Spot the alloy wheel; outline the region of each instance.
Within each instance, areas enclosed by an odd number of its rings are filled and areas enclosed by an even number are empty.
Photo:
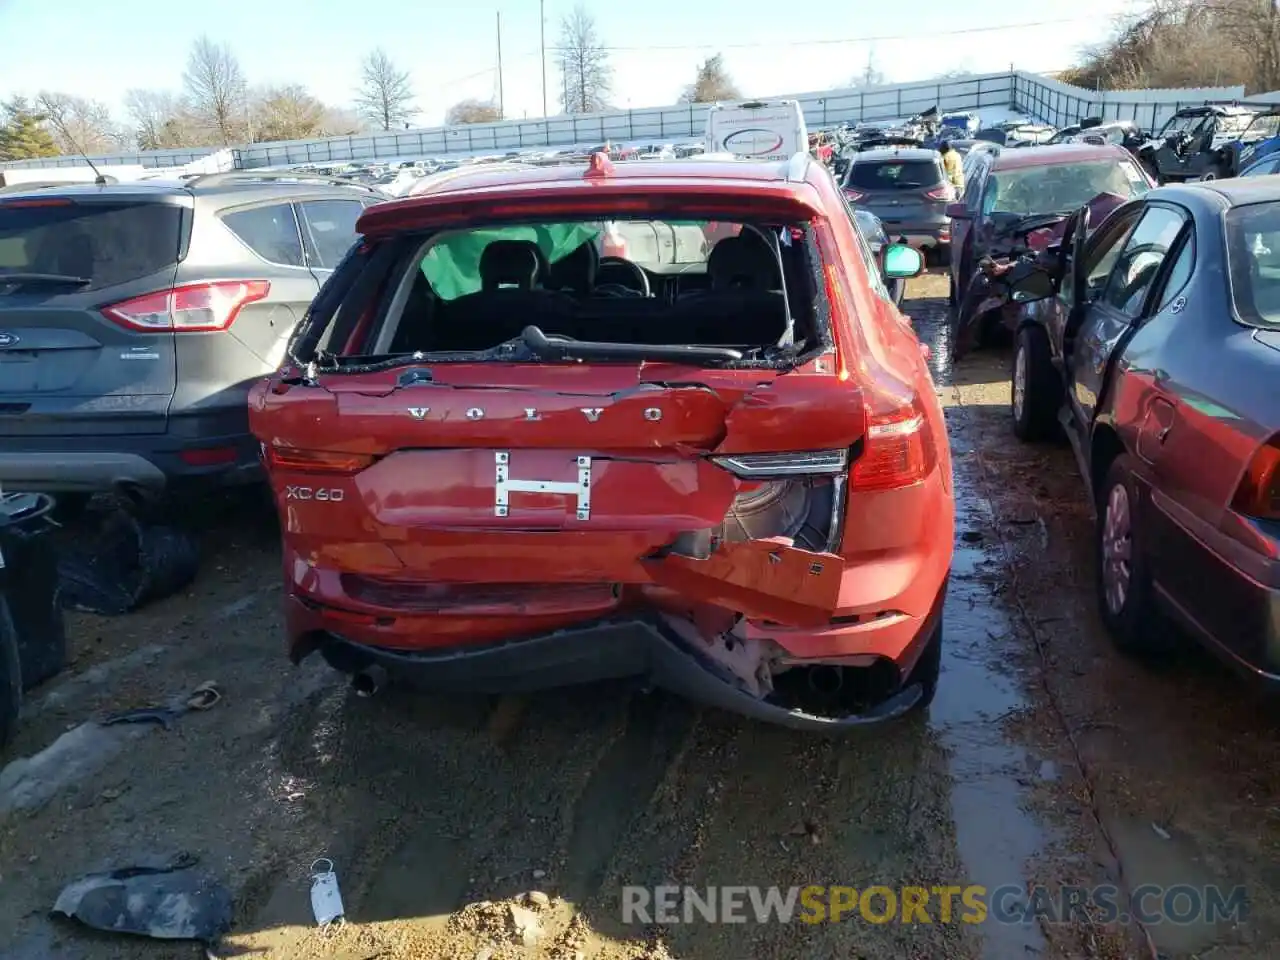
[[[1012,395],[1013,417],[1017,420],[1021,420],[1025,403],[1028,365],[1027,352],[1024,348],[1020,337],[1015,350]]]
[[[1129,597],[1132,575],[1132,513],[1128,488],[1124,483],[1115,483],[1109,492],[1104,514],[1102,536],[1102,577],[1106,604],[1112,615],[1120,616]]]

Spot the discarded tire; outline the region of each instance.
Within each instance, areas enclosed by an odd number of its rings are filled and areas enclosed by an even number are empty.
[[[0,575],[0,592],[6,599],[18,654],[23,689],[28,690],[59,673],[65,666],[67,651],[65,628],[59,596],[59,580],[56,548],[49,534],[54,527],[49,518],[54,506],[53,498],[43,494],[10,494],[0,498],[0,551],[4,559]]]

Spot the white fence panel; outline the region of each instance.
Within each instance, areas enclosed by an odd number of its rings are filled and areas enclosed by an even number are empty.
[[[1019,108],[1045,122],[1057,126],[1067,126],[1087,117],[1100,116],[1106,119],[1132,120],[1142,129],[1157,130],[1179,109],[1212,101],[1244,100],[1244,86],[1201,88],[1093,91],[1034,74],[1019,71],[1015,73],[1015,103]]]

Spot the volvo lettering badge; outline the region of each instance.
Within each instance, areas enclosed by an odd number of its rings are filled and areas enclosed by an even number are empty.
[[[657,422],[663,419],[663,411],[657,407],[647,407],[641,413],[643,420],[650,422]],[[604,412],[604,408],[578,408],[590,424],[598,422]],[[430,412],[430,407],[406,408],[410,416],[416,420],[424,420]],[[465,411],[466,418],[473,421],[482,419],[486,416],[485,409],[473,406]],[[523,419],[527,422],[536,422],[542,419],[540,412],[535,408],[523,408]],[[4,340],[0,339],[0,345],[4,345]],[[0,334],[0,338],[5,335]]]

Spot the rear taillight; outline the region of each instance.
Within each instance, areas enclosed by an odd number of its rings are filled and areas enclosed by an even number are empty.
[[[896,399],[890,403],[867,403],[867,428],[863,451],[854,463],[850,479],[851,488],[860,491],[889,490],[913,485],[925,479],[935,466],[936,458],[928,419],[918,397],[905,402]]]
[[[128,329],[140,332],[208,332],[223,331],[230,327],[239,313],[247,304],[264,299],[270,291],[270,283],[264,280],[220,281],[179,286],[168,290],[145,295],[103,307],[101,311],[107,318]]]
[[[926,192],[925,196],[929,199],[937,201],[952,201],[956,199],[956,192],[953,186],[948,183],[934,189]]]
[[[1252,459],[1240,483],[1232,502],[1232,508],[1241,514],[1259,519],[1280,520],[1280,436],[1276,436],[1260,447]]]
[[[282,448],[264,445],[263,453],[267,468],[312,473],[333,473],[350,474],[355,473],[373,464],[376,459],[373,455],[317,450],[305,450],[293,448]]]
[[[843,193],[847,200],[851,203],[859,202],[865,198],[866,194],[849,188],[844,188]]]
[[[850,488],[859,491],[886,490],[910,486],[922,481],[933,471],[937,461],[933,435],[921,398],[906,384],[881,369],[882,379],[877,376],[877,366],[849,306],[844,278],[834,261],[835,248],[828,235],[820,232],[818,236],[824,259],[824,285],[836,334],[838,359],[837,376],[841,381],[859,379],[863,384],[866,427],[861,452],[850,469]],[[846,324],[859,348],[841,343],[840,331]]]

